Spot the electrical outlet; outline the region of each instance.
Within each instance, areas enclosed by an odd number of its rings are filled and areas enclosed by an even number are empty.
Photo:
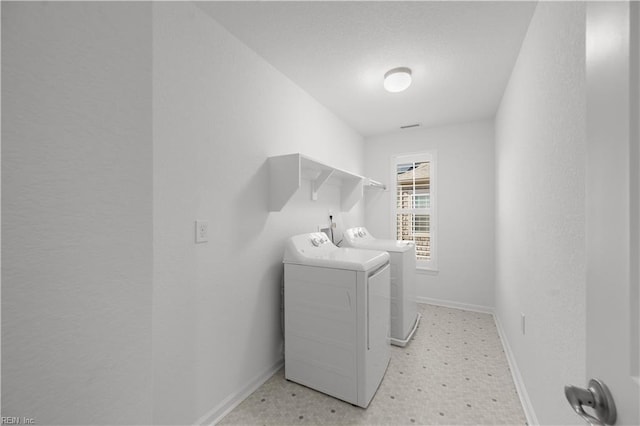
[[[525,324],[526,324],[525,319],[525,314],[523,313],[521,313],[521,330],[523,335],[525,335],[525,329],[526,331]]]
[[[196,227],[196,240],[195,238],[196,243],[203,243],[208,241],[208,228],[209,224],[208,221],[197,220],[195,223],[196,224],[195,229]]]

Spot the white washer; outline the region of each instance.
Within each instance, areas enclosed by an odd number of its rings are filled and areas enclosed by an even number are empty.
[[[414,242],[408,241],[402,241],[379,239],[374,238],[364,227],[358,227],[345,230],[343,246],[366,249],[387,251],[390,255],[391,273],[391,344],[404,347],[410,340],[417,329],[421,316],[417,311],[415,275],[416,261]]]
[[[323,232],[293,236],[287,242],[284,256],[285,364],[285,378],[364,408],[368,406],[384,376],[390,359],[389,327],[390,315],[389,295],[390,289],[389,256],[387,252],[335,247]]]

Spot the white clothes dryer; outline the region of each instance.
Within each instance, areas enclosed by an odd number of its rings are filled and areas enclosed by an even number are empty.
[[[391,292],[390,298],[391,332],[391,343],[397,346],[404,347],[410,340],[418,327],[421,316],[417,309],[415,275],[416,262],[415,247],[414,242],[380,239],[374,238],[365,227],[350,228],[344,232],[343,246],[386,251],[390,254]]]
[[[389,291],[390,279],[389,256],[387,252],[336,247],[323,232],[293,236],[287,241],[284,256],[285,279],[284,284],[285,375],[287,379],[317,390],[366,409],[384,377],[390,358],[389,326],[390,320]]]

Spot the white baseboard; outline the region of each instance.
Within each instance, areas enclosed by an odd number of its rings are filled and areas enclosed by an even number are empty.
[[[436,299],[418,296],[416,299],[417,303],[422,303],[441,306],[469,311],[484,313],[493,314],[494,310],[492,307],[470,304],[463,303],[446,300]]]
[[[252,393],[256,390],[280,369],[284,365],[284,361],[282,358],[272,366],[252,379],[247,384],[237,391],[233,393],[195,422],[195,425],[215,425],[225,416],[230,412]]]
[[[509,344],[505,333],[498,316],[494,312],[494,317],[498,333],[503,346],[516,388],[528,425],[533,426],[539,425],[539,423],[532,404],[525,386],[514,356]]]

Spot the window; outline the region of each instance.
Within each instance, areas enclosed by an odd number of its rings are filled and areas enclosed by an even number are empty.
[[[400,155],[392,158],[392,183],[394,196],[392,200],[392,228],[398,240],[414,241],[416,246],[416,263],[418,268],[437,270],[436,255],[436,193],[435,189],[436,177],[436,169],[435,152],[425,152],[423,153]]]

